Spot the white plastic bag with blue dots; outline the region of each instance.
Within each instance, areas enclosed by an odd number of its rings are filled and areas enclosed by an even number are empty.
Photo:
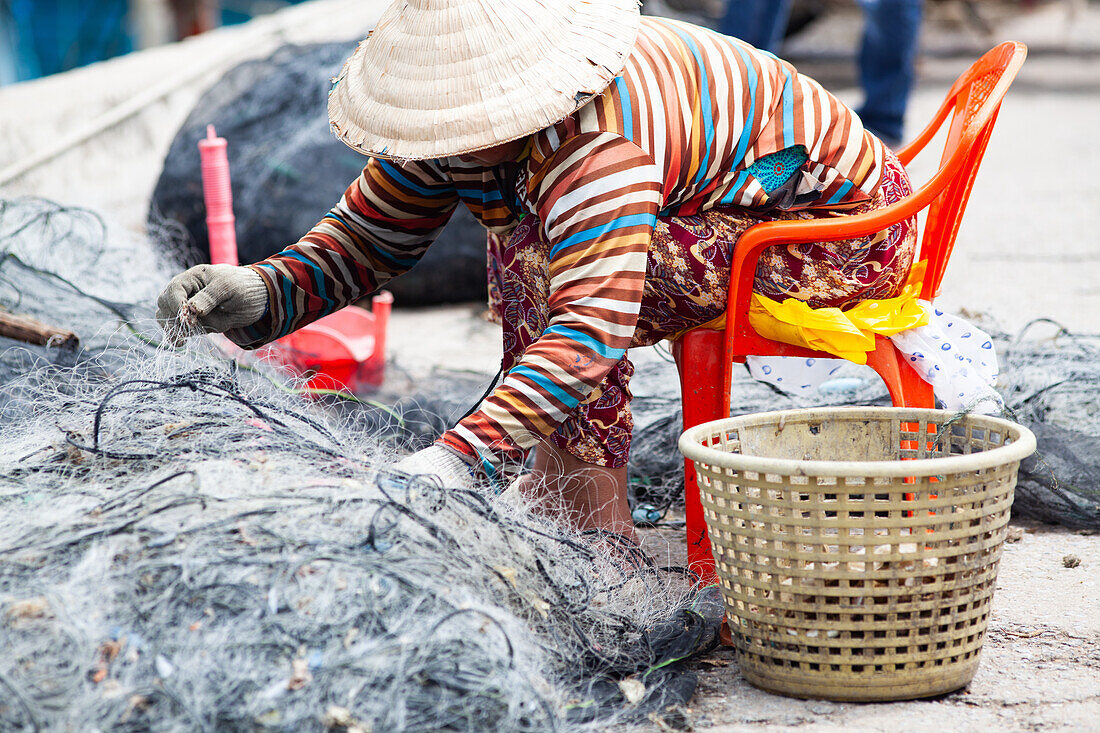
[[[812,358],[769,356],[748,356],[746,362],[751,375],[759,381],[771,384],[786,393],[809,398],[814,397],[823,385],[831,381],[854,373],[851,364],[839,358]],[[868,369],[871,377],[876,377],[874,373]],[[860,370],[860,377],[855,377],[860,379],[864,376]]]
[[[920,301],[929,316],[928,324],[896,334],[890,338],[910,364],[933,388],[936,396],[946,409],[956,410],[970,409],[980,413],[1000,414],[1004,403],[994,388],[998,375],[997,359],[993,341],[989,335],[961,317],[943,312],[926,302]],[[836,391],[830,387],[845,388],[842,382],[863,380],[853,376],[851,365],[840,359],[750,356],[747,360],[751,376],[793,395],[810,398]],[[879,378],[867,367],[861,367],[868,373],[854,372],[870,379]]]
[[[955,410],[971,409],[981,413],[1000,414],[1004,404],[994,388],[999,375],[995,348],[991,336],[959,316],[946,313],[922,300],[921,305],[930,316],[927,325],[900,332],[891,337],[892,342],[924,379],[932,385],[936,396],[946,409]]]

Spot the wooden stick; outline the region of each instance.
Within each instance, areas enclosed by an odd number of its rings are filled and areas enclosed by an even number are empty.
[[[38,345],[55,345],[69,347],[74,347],[79,344],[79,340],[75,333],[43,324],[29,317],[0,312],[0,336]]]

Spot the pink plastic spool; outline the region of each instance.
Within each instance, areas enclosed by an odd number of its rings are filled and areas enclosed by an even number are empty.
[[[211,263],[235,265],[239,263],[235,231],[235,218],[233,213],[231,185],[227,155],[227,140],[216,136],[214,125],[207,125],[207,138],[199,141],[198,146],[200,151],[203,188]]]
[[[265,347],[258,353],[276,359],[305,379],[305,388],[317,390],[349,390],[353,392],[380,386],[384,377],[386,332],[393,299],[392,294],[383,291],[373,297],[371,312],[355,306],[347,307],[304,327]],[[214,125],[208,125],[206,139],[199,141],[211,264],[239,264],[226,140],[216,136]]]

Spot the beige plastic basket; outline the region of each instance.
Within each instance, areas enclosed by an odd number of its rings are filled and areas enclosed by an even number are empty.
[[[684,432],[679,449],[697,465],[703,506],[730,625],[743,675],[765,690],[796,696],[852,701],[896,700],[938,695],[966,685],[977,670],[1020,460],[1034,452],[1036,439],[1028,429],[1006,420],[927,409],[887,408],[825,408],[756,414],[705,423]]]

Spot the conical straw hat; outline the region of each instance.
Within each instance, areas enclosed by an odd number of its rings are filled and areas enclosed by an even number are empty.
[[[347,60],[329,95],[329,113],[332,129],[349,146],[369,156],[409,160],[445,157],[479,150],[528,135],[563,119],[604,90],[623,69],[638,32],[640,18],[637,0],[397,0],[386,10],[374,31]]]

